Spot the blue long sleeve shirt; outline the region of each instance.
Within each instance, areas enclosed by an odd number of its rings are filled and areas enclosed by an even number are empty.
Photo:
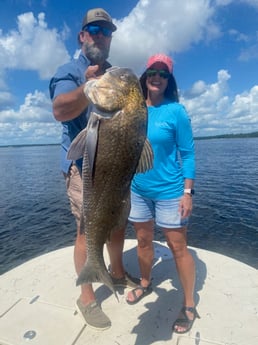
[[[78,58],[72,60],[66,64],[59,67],[56,73],[50,82],[49,89],[50,93],[50,97],[52,100],[59,95],[65,93],[72,91],[77,88],[85,82],[85,72],[87,68],[90,64],[89,60],[81,53]],[[80,131],[86,127],[87,123],[87,108],[78,117],[70,121],[62,122],[61,162],[61,169],[64,173],[68,173],[70,167],[73,162],[67,159],[67,152],[70,146],[72,141],[77,135]],[[82,160],[79,160],[76,162],[79,168],[82,166]]]
[[[86,70],[90,64],[90,62],[84,54],[81,51],[78,57],[65,64],[59,67],[56,73],[51,80],[49,86],[50,97],[52,101],[56,97],[61,94],[70,92],[74,90],[86,82],[85,75]],[[69,170],[72,163],[72,161],[67,159],[67,152],[73,140],[87,125],[89,114],[92,107],[89,106],[77,117],[73,120],[62,122],[62,132],[61,155],[61,169],[64,173],[68,173]],[[76,164],[80,171],[82,167],[82,159],[76,160]],[[104,70],[112,66],[106,61],[104,65]]]
[[[154,154],[154,164],[153,168],[145,173],[136,174],[132,182],[132,191],[150,199],[169,199],[179,197],[183,194],[184,184],[184,179],[195,179],[195,157],[193,136],[190,119],[183,105],[179,103],[171,103],[171,101],[166,100],[158,106],[148,106],[148,125],[147,136],[152,146]]]

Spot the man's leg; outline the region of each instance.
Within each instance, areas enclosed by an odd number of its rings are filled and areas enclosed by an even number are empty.
[[[85,234],[80,234],[80,228],[78,224],[77,229],[77,235],[75,243],[74,252],[74,262],[77,275],[79,275],[85,263],[86,259],[86,241]],[[81,287],[81,294],[80,299],[83,305],[86,305],[94,301],[95,301],[95,295],[93,289],[92,284],[82,284]]]
[[[114,231],[111,236],[110,241],[106,244],[109,255],[110,261],[110,271],[111,275],[115,278],[119,278],[124,277],[125,273],[123,265],[123,251],[124,245],[125,229],[121,229],[121,230]]]
[[[69,173],[66,177],[67,192],[70,202],[72,212],[75,217],[77,225],[77,233],[74,250],[74,260],[75,268],[77,275],[79,275],[85,263],[87,255],[86,248],[86,239],[85,234],[81,234],[80,229],[80,222],[82,202],[82,182],[81,177],[77,168],[75,165],[72,165],[70,169]],[[111,325],[111,321],[102,310],[100,306],[97,304],[95,296],[93,289],[92,284],[81,284],[81,294],[77,302],[77,306],[84,318],[87,324],[94,328],[101,329],[108,329]]]
[[[125,228],[118,230],[113,232],[111,236],[110,241],[106,244],[109,255],[110,261],[110,265],[109,270],[115,287],[128,288],[133,288],[138,285],[140,281],[138,278],[132,277],[129,273],[125,271],[123,263],[123,253],[125,233]]]
[[[137,251],[138,259],[141,275],[141,279],[139,284],[143,289],[137,288],[133,291],[127,294],[127,303],[132,304],[140,298],[146,294],[145,289],[147,289],[147,294],[151,291],[151,274],[153,262],[154,254],[153,244],[154,232],[153,228],[154,224],[153,220],[146,222],[135,222],[134,226],[138,243],[137,247]]]

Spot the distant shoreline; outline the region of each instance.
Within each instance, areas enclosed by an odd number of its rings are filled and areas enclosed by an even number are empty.
[[[225,134],[212,136],[198,137],[194,137],[194,140],[199,140],[216,139],[224,139],[233,138],[231,139],[240,138],[254,138],[258,137],[258,131],[250,133],[227,134]]]
[[[257,138],[258,136],[258,131],[250,133],[226,134],[225,134],[210,136],[208,136],[194,137],[194,140],[200,140],[219,139],[228,139],[247,138]],[[56,146],[62,144],[60,143],[49,143],[47,144],[28,144],[4,145],[0,145],[0,148],[9,147],[18,147],[37,146]]]
[[[16,144],[4,145],[0,145],[0,148],[9,147],[28,147],[32,146],[30,147],[39,146],[58,146],[62,144],[60,143],[47,143],[45,144],[18,144],[14,145]]]

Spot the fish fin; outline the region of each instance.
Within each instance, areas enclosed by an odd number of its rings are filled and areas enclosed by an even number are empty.
[[[104,283],[110,290],[114,294],[118,301],[119,301],[118,297],[111,278],[106,268],[103,271],[102,267],[99,267],[99,269],[91,269],[91,267],[94,267],[94,263],[89,263],[91,262],[87,260],[85,265],[84,266],[77,279],[76,284],[77,285],[93,283],[93,282]]]
[[[67,155],[67,159],[70,160],[77,160],[83,157],[83,156],[85,149],[85,139],[87,135],[87,128],[85,128],[78,134],[72,142],[68,151]]]
[[[97,113],[92,112],[90,116],[89,121],[87,127],[86,148],[88,156],[89,166],[91,173],[92,178],[93,176],[94,164],[95,160],[98,138],[98,131],[100,122],[100,118]]]
[[[148,139],[145,140],[145,141],[138,165],[136,171],[136,173],[143,173],[153,168],[153,162],[154,156],[152,148],[150,143]]]

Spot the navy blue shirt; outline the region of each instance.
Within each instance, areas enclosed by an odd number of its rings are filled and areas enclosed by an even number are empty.
[[[59,67],[53,78],[50,80],[49,89],[51,101],[60,94],[71,92],[86,82],[85,76],[85,72],[89,65],[90,65],[90,61],[86,58],[82,52],[80,52],[80,55],[69,62]],[[62,129],[61,152],[61,169],[64,173],[68,173],[69,170],[72,163],[73,162],[67,159],[67,152],[70,146],[72,141],[79,133],[82,130],[87,126],[88,118],[88,108],[86,108],[78,117],[72,120],[68,121],[62,122]],[[77,166],[81,171],[82,163],[82,159],[76,161]],[[104,68],[106,69],[111,66],[107,61]]]

